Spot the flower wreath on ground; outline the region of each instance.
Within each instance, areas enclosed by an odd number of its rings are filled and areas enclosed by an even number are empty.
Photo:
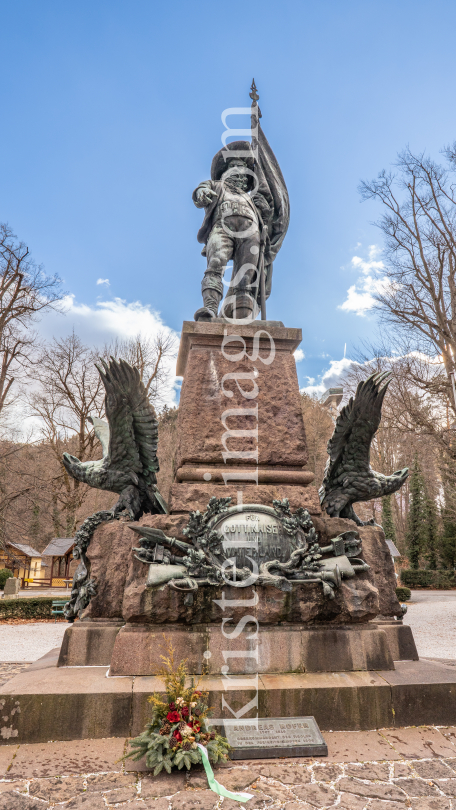
[[[209,760],[213,763],[227,760],[230,747],[226,738],[207,728],[207,720],[212,715],[207,703],[208,693],[198,690],[198,685],[185,686],[188,676],[186,659],[176,665],[172,644],[165,636],[167,655],[160,656],[165,665],[159,673],[165,683],[166,699],[155,692],[148,700],[153,705],[153,715],[144,732],[138,737],[129,742],[134,750],[125,755],[136,761],[145,755],[147,767],[152,769],[155,776],[165,769],[169,774],[173,768],[183,769],[184,764],[188,770],[193,765],[203,763],[203,758],[198,743],[206,748]]]

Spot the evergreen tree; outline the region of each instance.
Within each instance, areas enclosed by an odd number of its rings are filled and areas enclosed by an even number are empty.
[[[443,521],[443,528],[440,540],[440,553],[444,567],[450,569],[456,569],[456,523],[452,517],[451,517],[448,509],[444,508],[442,515]]]
[[[435,500],[426,493],[424,501],[424,513],[425,517],[424,530],[424,555],[431,570],[437,570],[438,566],[437,564],[438,558],[437,552],[438,542],[437,515]]]
[[[410,479],[410,500],[407,530],[407,539],[408,553],[411,569],[419,569],[420,557],[425,540],[425,496],[423,479],[417,456],[415,455],[412,472]]]
[[[385,534],[385,538],[392,540],[396,545],[396,534],[393,515],[392,504],[392,495],[387,495],[382,500],[382,526]]]

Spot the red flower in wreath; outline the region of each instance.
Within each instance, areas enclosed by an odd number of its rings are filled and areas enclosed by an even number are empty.
[[[189,713],[189,711],[188,707],[184,706],[183,706],[181,710],[182,717],[188,717]]]
[[[170,723],[174,723],[179,722],[181,718],[180,717],[179,713],[176,711],[172,711],[167,714],[167,719]]]
[[[182,737],[179,731],[175,730],[173,734],[174,738],[179,742],[183,741],[182,740]]]

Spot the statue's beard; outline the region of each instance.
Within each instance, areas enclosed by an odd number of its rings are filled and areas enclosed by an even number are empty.
[[[225,183],[229,190],[236,191],[247,191],[247,184],[243,178],[239,179],[234,179],[228,178]]]

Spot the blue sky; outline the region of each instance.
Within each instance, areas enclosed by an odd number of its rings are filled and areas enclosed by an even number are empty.
[[[456,5],[453,0],[300,0],[233,2],[155,2],[140,0],[79,0],[75,3],[50,0],[2,2],[0,56],[2,81],[0,88],[0,221],[7,221],[49,273],[59,273],[69,294],[67,316],[50,316],[40,325],[44,335],[65,334],[75,327],[88,342],[155,328],[161,322],[176,333],[200,305],[200,283],[205,265],[195,236],[203,215],[191,202],[192,189],[209,175],[211,158],[221,145],[221,114],[226,107],[246,106],[252,75],[259,89],[264,129],[282,168],[292,200],[290,230],[275,265],[268,317],[303,329],[302,358],[297,366],[301,385],[325,386],[336,381],[345,349],[349,359],[362,340],[376,339],[377,321],[369,308],[371,293],[381,278],[381,235],[372,224],[379,212],[373,203],[360,203],[357,187],[361,178],[371,179],[407,145],[438,157],[439,149],[456,138],[454,40]]]

